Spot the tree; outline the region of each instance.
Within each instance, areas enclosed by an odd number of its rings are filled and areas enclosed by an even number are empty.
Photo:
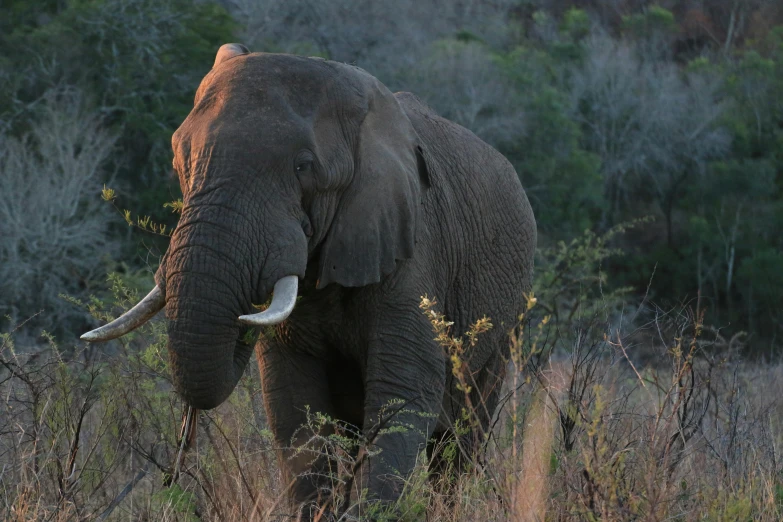
[[[442,116],[468,128],[484,139],[495,144],[515,140],[523,127],[523,115],[518,104],[516,96],[497,63],[497,59],[485,45],[472,41],[445,40],[434,43],[429,54],[407,77],[410,88],[427,102]]]
[[[107,131],[98,112],[79,90],[59,88],[48,91],[36,106],[38,114],[28,133],[18,138],[5,133],[0,136],[0,194],[4,195],[0,200],[0,276],[0,311],[15,323],[43,310],[34,324],[48,328],[65,328],[69,321],[83,314],[57,297],[62,293],[84,298],[93,279],[102,279],[119,249],[119,241],[108,234],[109,220],[106,207],[99,198],[99,185],[110,177],[105,168],[116,141],[116,136]]]
[[[212,2],[193,2],[189,0],[74,0],[69,2],[47,2],[39,6],[35,16],[26,9],[10,9],[12,30],[1,36],[0,44],[9,76],[0,95],[0,116],[18,137],[28,130],[27,123],[33,121],[34,105],[52,85],[73,86],[95,100],[95,104],[105,117],[105,123],[117,131],[119,148],[111,160],[120,178],[133,183],[138,210],[145,213],[160,205],[162,197],[168,197],[167,175],[170,171],[170,137],[190,110],[196,87],[213,63],[215,52],[221,44],[231,40],[235,24],[226,11]]]
[[[436,40],[453,37],[459,33],[472,36],[479,40],[499,45],[507,41],[511,28],[507,22],[508,13],[515,5],[514,0],[467,0],[456,2],[441,0],[428,1],[406,0],[391,2],[379,2],[372,0],[335,0],[327,2],[316,0],[232,0],[227,3],[237,18],[246,22],[240,37],[251,49],[259,51],[279,51],[323,56],[333,60],[357,64],[379,78],[392,88],[408,88],[397,81],[397,74],[413,67],[420,68],[419,61],[426,53],[429,45]]]
[[[568,78],[573,117],[582,124],[588,149],[601,156],[605,195],[608,205],[602,217],[602,226],[611,226],[624,208],[628,208],[634,195],[634,205],[638,206],[639,197],[656,200],[667,221],[667,244],[673,245],[673,213],[676,201],[683,191],[683,184],[693,175],[703,171],[707,162],[724,154],[728,149],[730,141],[728,133],[718,125],[723,106],[719,93],[720,85],[714,78],[695,74],[683,75],[673,63],[642,60],[630,44],[612,40],[602,34],[587,39],[583,65]]]
[[[562,73],[563,63],[558,61],[558,57],[571,56],[571,53],[553,55],[532,48],[520,47],[503,58],[501,67],[515,89],[513,103],[520,105],[518,111],[523,117],[524,126],[512,139],[499,142],[500,149],[513,163],[535,210],[540,237],[550,240],[569,240],[592,228],[600,216],[604,201],[601,189],[600,157],[582,147],[583,136],[580,125],[572,119],[569,109],[569,93],[563,88]]]

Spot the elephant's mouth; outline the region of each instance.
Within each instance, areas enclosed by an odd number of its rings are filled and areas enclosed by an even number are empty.
[[[298,289],[298,276],[284,276],[275,284],[272,302],[266,310],[253,314],[239,316],[239,321],[245,324],[253,326],[266,326],[278,324],[283,321],[290,315],[294,308],[296,301]]]
[[[166,300],[162,290],[156,285],[148,295],[132,308],[116,319],[105,325],[82,335],[80,339],[91,342],[101,342],[110,340],[120,337],[140,327],[165,307]],[[294,309],[298,290],[298,276],[292,275],[279,279],[274,287],[274,292],[271,304],[266,310],[253,314],[239,316],[238,320],[245,324],[253,326],[266,326],[278,324],[286,319]]]

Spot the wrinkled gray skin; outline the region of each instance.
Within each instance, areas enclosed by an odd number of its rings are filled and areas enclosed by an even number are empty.
[[[437,416],[400,415],[398,419],[417,429],[378,438],[379,454],[365,460],[359,475],[371,498],[394,500],[401,492],[395,476],[407,476],[428,437],[443,433],[464,406],[464,394],[456,389],[448,357],[434,341],[432,327],[419,308],[421,295],[434,296],[458,335],[485,314],[495,325],[466,356],[473,376],[473,404],[484,402],[489,413],[495,408],[507,349],[507,334],[524,308],[523,294],[530,289],[536,233],[534,217],[516,173],[505,158],[466,129],[441,118],[410,93],[391,94],[377,79],[358,68],[325,60],[275,54],[246,54],[242,48],[223,46],[212,71],[201,82],[192,111],[172,138],[175,161],[184,196],[184,210],[155,281],[165,293],[171,364],[176,389],[187,403],[202,410],[216,407],[229,397],[249,360],[250,349],[238,341],[245,330],[236,319],[267,300],[276,281],[289,274],[300,277],[300,297],[291,316],[278,326],[275,340],[260,340],[256,347],[268,420],[280,448],[303,443],[296,430],[305,422],[305,406],[370,430],[384,405],[397,398],[408,402],[405,408]],[[280,462],[293,484],[289,495],[298,503],[318,497],[319,478],[300,475],[324,464],[308,455],[291,458],[292,450],[281,450]]]

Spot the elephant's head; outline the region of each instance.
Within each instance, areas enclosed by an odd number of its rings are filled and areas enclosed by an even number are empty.
[[[181,218],[155,278],[157,286],[140,304],[119,319],[82,337],[90,341],[110,340],[138,326],[165,306],[168,323],[170,361],[177,391],[189,405],[203,410],[215,407],[228,397],[242,374],[250,356],[250,348],[240,342],[241,323],[272,324],[283,321],[294,306],[297,281],[304,277],[307,266],[317,273],[317,289],[333,283],[351,287],[375,283],[395,269],[396,261],[412,256],[422,191],[427,184],[426,169],[413,127],[393,95],[373,77],[358,68],[323,60],[271,54],[249,54],[245,47],[229,43],[220,49],[214,65],[197,90],[193,109],[173,137],[174,164],[180,180],[184,205]],[[264,303],[275,288],[272,305],[268,311],[253,315],[253,303]]]

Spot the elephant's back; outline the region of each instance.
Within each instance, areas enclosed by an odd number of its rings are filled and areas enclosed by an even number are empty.
[[[424,201],[430,212],[443,217],[459,227],[459,236],[463,239],[465,254],[474,248],[511,248],[531,265],[518,268],[520,273],[532,272],[532,256],[536,243],[536,227],[532,209],[515,169],[501,153],[467,129],[440,116],[413,94],[403,92],[394,94],[411,121],[421,141],[430,179],[430,189]],[[503,242],[512,242],[517,246],[511,247]],[[506,257],[497,252],[498,259]],[[491,254],[484,249],[481,254]]]
[[[424,156],[427,161],[431,185],[437,191],[448,192],[454,201],[442,201],[446,205],[452,204],[467,208],[474,206],[477,198],[487,204],[494,203],[494,208],[505,207],[505,211],[519,216],[521,227],[534,226],[534,219],[530,205],[515,169],[503,155],[468,129],[439,115],[413,94],[399,91],[395,96],[411,121],[422,142]],[[493,211],[487,207],[473,210]]]
[[[532,284],[533,257],[537,239],[535,220],[529,202],[514,168],[503,155],[467,129],[438,115],[411,93],[396,93],[396,97],[408,116],[420,138],[430,177],[430,188],[425,197],[425,213],[428,227],[436,230],[430,239],[436,243],[434,251],[446,253],[444,262],[452,276],[446,307],[457,327],[465,327],[486,313],[498,324],[513,322],[524,307],[523,293],[529,292]]]

